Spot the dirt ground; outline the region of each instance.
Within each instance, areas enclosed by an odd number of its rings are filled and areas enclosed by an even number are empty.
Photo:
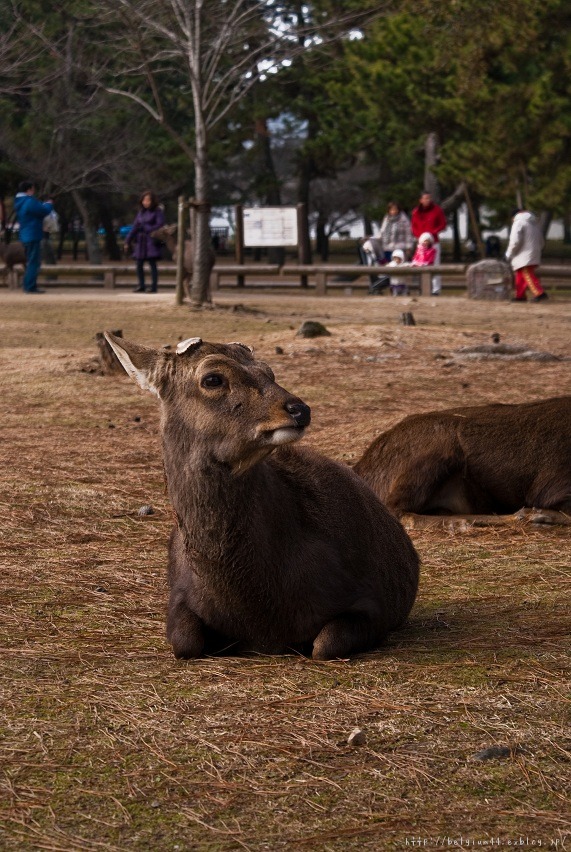
[[[363,850],[500,846],[571,849],[570,630],[571,528],[487,528],[464,531],[414,530],[410,533],[422,559],[421,587],[409,624],[378,651],[346,661],[318,663],[298,656],[223,658],[176,663],[164,638],[166,541],[173,521],[163,484],[156,400],[123,377],[90,373],[97,330],[121,328],[126,338],[158,347],[189,337],[249,343],[273,367],[278,382],[311,405],[313,418],[306,442],[338,459],[352,464],[376,435],[409,413],[489,401],[518,402],[571,393],[571,301],[555,298],[543,304],[471,303],[464,298],[314,297],[223,292],[215,310],[196,314],[174,305],[173,295],[58,291],[35,297],[0,292],[1,554],[0,850]],[[546,360],[469,360],[458,349],[489,342],[494,333],[504,342],[558,357]],[[332,335],[308,340],[295,335],[304,319],[321,320]],[[365,743],[351,746],[346,740],[355,726],[364,731]],[[415,327],[400,324],[403,311],[414,313]],[[152,505],[154,514],[138,515],[143,505]]]

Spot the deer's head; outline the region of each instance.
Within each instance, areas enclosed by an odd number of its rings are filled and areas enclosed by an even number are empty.
[[[157,350],[132,343],[106,332],[105,336],[128,374],[143,388],[155,393],[162,401],[164,433],[181,435],[185,440],[204,447],[205,453],[219,462],[227,464],[236,472],[242,472],[270,453],[278,446],[299,440],[310,422],[310,409],[304,402],[277,384],[271,367],[254,357],[251,348],[241,343],[217,344],[204,342],[199,338],[191,338],[178,344],[175,351]]]
[[[165,242],[169,239],[175,239],[177,231],[177,227],[176,223],[171,225],[164,225],[150,233],[151,238],[165,241]]]

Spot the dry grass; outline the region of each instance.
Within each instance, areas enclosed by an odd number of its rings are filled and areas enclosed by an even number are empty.
[[[165,546],[172,518],[163,487],[156,404],[123,378],[97,377],[78,369],[95,351],[93,333],[104,328],[122,328],[126,337],[157,345],[190,336],[249,342],[275,369],[279,381],[312,404],[315,424],[307,440],[339,459],[354,460],[376,434],[410,412],[494,400],[514,402],[571,392],[570,363],[456,363],[449,355],[462,344],[487,342],[494,331],[506,341],[569,356],[570,302],[554,301],[542,306],[470,303],[462,299],[406,300],[239,296],[247,311],[220,310],[195,317],[172,305],[172,297],[60,293],[36,299],[1,292],[1,421],[2,656],[0,848],[10,850],[339,850],[421,848],[450,848],[449,841],[518,840],[571,849],[568,793],[571,777],[569,642],[570,529],[476,529],[460,534],[425,529],[411,533],[423,560],[421,591],[409,625],[378,652],[344,662],[318,663],[299,657],[254,657],[175,662],[164,639]],[[309,342],[294,336],[303,318],[322,319],[334,334]],[[512,750],[505,759],[474,760],[475,753],[497,744]],[[356,725],[366,731],[366,744],[351,748],[346,738]],[[413,310],[418,324],[414,329],[398,325],[399,311]],[[156,514],[139,518],[137,509],[152,503]],[[225,308],[239,300],[227,294],[219,300]]]

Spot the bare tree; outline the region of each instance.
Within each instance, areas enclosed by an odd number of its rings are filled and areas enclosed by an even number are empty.
[[[107,91],[135,102],[164,127],[194,164],[194,273],[191,297],[192,306],[199,307],[209,299],[208,250],[209,246],[210,178],[209,142],[214,134],[252,87],[290,63],[296,54],[345,33],[371,11],[344,12],[344,2],[329,16],[317,16],[319,21],[310,23],[295,12],[301,4],[263,0],[164,0],[159,4],[151,0],[104,0],[107,16],[103,25],[115,38],[114,62],[104,68],[99,79]],[[185,107],[189,110],[185,121],[181,121],[181,112]],[[172,91],[172,81],[179,79],[176,91]]]

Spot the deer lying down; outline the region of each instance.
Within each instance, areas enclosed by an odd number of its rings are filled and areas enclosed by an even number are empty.
[[[275,383],[271,369],[242,344],[212,344],[194,338],[177,345],[177,352],[157,351],[105,334],[127,372],[142,386],[160,397],[164,462],[168,492],[178,519],[170,539],[168,575],[170,590],[166,633],[177,658],[189,658],[231,647],[235,651],[279,653],[287,649],[311,650],[315,659],[337,658],[378,646],[388,632],[403,624],[414,602],[418,580],[418,557],[404,529],[353,471],[310,450],[291,446],[302,437],[310,421],[310,407]]]
[[[566,522],[571,511],[571,397],[561,397],[517,405],[492,404],[474,407],[464,407],[409,416],[374,440],[354,468],[392,512],[401,518],[406,513],[430,515],[480,515],[487,513],[501,514],[518,513],[506,521]],[[525,507],[550,511],[537,514],[521,511]],[[481,525],[487,521],[471,517],[470,522]]]

